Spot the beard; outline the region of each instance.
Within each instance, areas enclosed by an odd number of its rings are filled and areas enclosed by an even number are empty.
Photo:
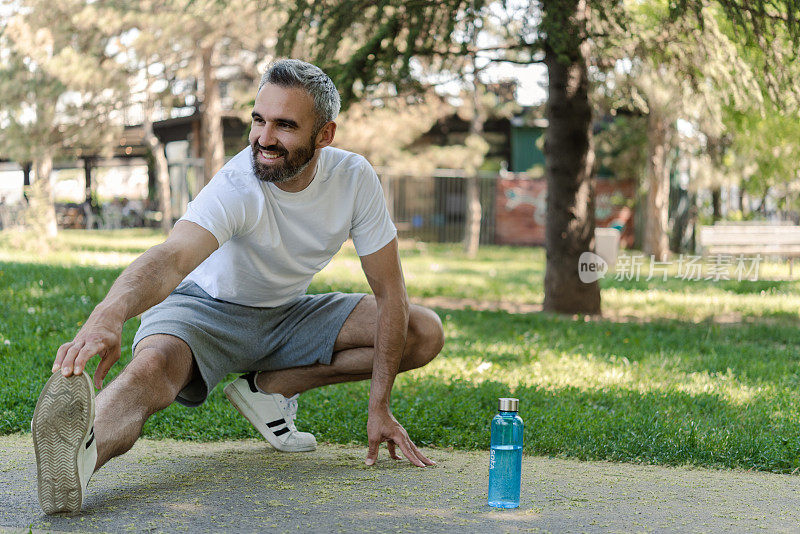
[[[254,173],[259,180],[266,182],[281,183],[289,181],[305,170],[309,164],[315,153],[314,138],[312,138],[307,145],[301,147],[293,152],[290,152],[284,148],[276,145],[271,145],[267,147],[261,146],[256,140],[252,144],[252,161]],[[279,153],[283,160],[278,164],[267,165],[258,161],[258,154],[260,150]]]

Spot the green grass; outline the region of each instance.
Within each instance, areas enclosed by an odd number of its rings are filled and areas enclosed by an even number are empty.
[[[498,311],[437,309],[445,324],[446,342],[442,355],[425,368],[398,376],[393,395],[393,411],[418,444],[467,449],[488,448],[488,425],[500,396],[520,397],[527,453],[568,457],[674,465],[683,464],[792,472],[800,467],[800,331],[798,282],[786,280],[788,267],[775,263],[762,266],[761,274],[770,278],[755,282],[660,280],[618,281],[609,276],[602,282],[604,318],[568,317],[543,313],[515,314]],[[0,433],[27,432],[38,392],[48,377],[55,349],[74,334],[124,266],[141,251],[160,240],[158,235],[139,230],[107,233],[62,232],[57,245],[46,251],[27,245],[18,235],[0,234],[0,381]],[[543,295],[544,254],[541,249],[486,247],[476,260],[466,261],[456,246],[415,245],[401,250],[408,288],[412,297],[440,296],[521,304],[539,304]],[[364,443],[368,382],[325,387],[303,394],[299,425],[323,441]],[[152,417],[145,427],[145,436],[197,440],[210,440],[258,437],[216,388],[202,408],[190,409],[175,405]],[[313,282],[312,291],[368,289],[354,252],[347,246]],[[124,328],[122,360],[111,373],[116,375],[130,358],[130,343],[139,321],[134,318]]]

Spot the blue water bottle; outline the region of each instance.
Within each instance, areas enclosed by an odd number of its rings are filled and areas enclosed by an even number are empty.
[[[499,398],[499,412],[493,419],[491,425],[491,437],[489,479],[488,502],[490,506],[502,508],[518,508],[520,499],[523,438],[523,422],[518,413],[519,400],[515,398]]]

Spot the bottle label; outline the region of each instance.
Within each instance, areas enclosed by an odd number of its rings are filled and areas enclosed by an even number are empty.
[[[495,465],[495,452],[492,448],[490,451],[490,464],[489,468],[490,470],[494,469]]]

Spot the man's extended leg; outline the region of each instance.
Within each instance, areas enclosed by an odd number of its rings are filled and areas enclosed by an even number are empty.
[[[86,486],[92,473],[111,458],[129,450],[140,434],[142,426],[149,416],[170,404],[192,376],[193,362],[191,352],[183,342],[171,336],[152,336],[139,343],[134,359],[113,382],[94,399],[93,386],[87,375],[66,377],[56,372],[44,387],[37,403],[32,426],[37,465],[37,478],[40,502],[45,513],[76,512],[80,510]]]
[[[191,351],[184,341],[171,335],[159,334],[146,337],[137,344],[134,358],[125,368],[120,375],[98,394],[96,404],[95,431],[98,449],[97,470],[110,459],[128,451],[139,437],[144,424],[151,415],[167,407],[174,401],[178,394],[191,380],[195,368]]]
[[[377,305],[374,297],[368,294],[357,304],[343,325],[334,345],[334,354],[330,365],[318,364],[269,372],[258,373],[257,384],[261,390],[272,393],[279,393],[287,397],[321,386],[337,383],[369,379],[371,375],[374,355],[374,343],[377,325]],[[436,357],[443,346],[444,338],[441,321],[436,313],[429,309],[416,305],[411,305],[409,311],[409,322],[407,338],[400,366],[400,372],[424,366]]]

